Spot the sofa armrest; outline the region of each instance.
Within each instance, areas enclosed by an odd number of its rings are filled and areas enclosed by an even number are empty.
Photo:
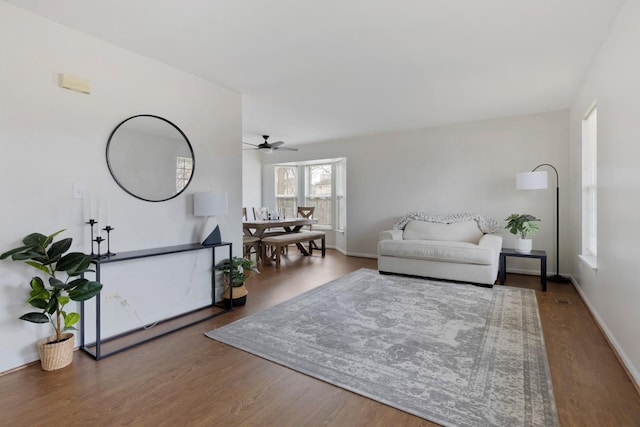
[[[502,243],[503,239],[502,236],[495,234],[484,234],[478,244],[481,247],[490,248],[494,250],[496,255],[499,255],[502,249]]]
[[[385,231],[379,232],[379,241],[386,240],[402,240],[403,238],[403,230],[389,230]]]

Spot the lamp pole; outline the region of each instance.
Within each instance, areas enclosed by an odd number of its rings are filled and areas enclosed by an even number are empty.
[[[559,175],[557,169],[552,165],[547,163],[543,163],[535,167],[532,171],[533,173],[539,168],[543,166],[547,166],[553,169],[555,173],[556,177],[556,274],[552,276],[548,276],[547,280],[555,282],[566,283],[570,282],[570,279],[560,275],[559,252],[559,221],[560,223],[559,214],[559,204],[560,200],[559,195]]]

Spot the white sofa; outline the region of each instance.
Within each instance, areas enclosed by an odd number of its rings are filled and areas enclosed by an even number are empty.
[[[393,273],[488,285],[493,285],[497,277],[499,265],[499,256],[502,246],[502,236],[482,232],[476,220],[469,220],[452,223],[441,223],[413,219],[407,222],[403,229],[396,229],[380,232],[378,246],[378,269],[380,273]]]

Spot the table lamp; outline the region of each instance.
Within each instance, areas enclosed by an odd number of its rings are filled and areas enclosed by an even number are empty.
[[[202,245],[215,245],[221,243],[221,233],[215,216],[224,215],[228,213],[227,192],[199,192],[194,194],[194,216],[206,217],[202,228],[201,237],[201,241]]]

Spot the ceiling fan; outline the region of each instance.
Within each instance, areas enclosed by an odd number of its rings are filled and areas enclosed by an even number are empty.
[[[242,143],[248,145],[256,147],[252,149],[262,150],[260,151],[270,152],[274,150],[295,151],[299,150],[296,148],[282,147],[283,141],[279,141],[272,143],[268,142],[269,135],[262,135],[264,142],[258,145],[257,145],[244,142]]]

